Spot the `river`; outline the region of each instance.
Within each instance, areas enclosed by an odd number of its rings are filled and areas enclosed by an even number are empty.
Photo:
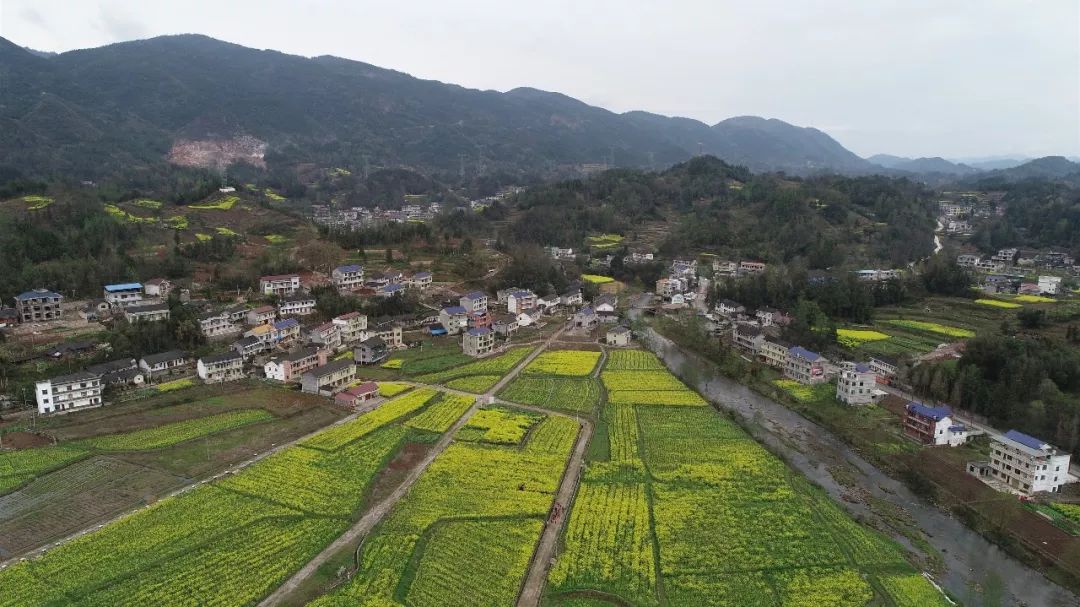
[[[803,474],[822,487],[854,516],[873,517],[866,504],[840,499],[849,491],[837,482],[830,472],[829,461],[843,461],[851,465],[857,484],[874,496],[898,506],[913,517],[931,545],[942,554],[946,570],[934,579],[968,607],[987,605],[1019,605],[1029,607],[1078,607],[1080,602],[1077,596],[1011,556],[947,513],[916,496],[901,483],[889,477],[848,447],[835,435],[784,406],[716,373],[696,356],[689,355],[679,346],[648,328],[645,342],[673,372],[686,380],[713,402],[749,420],[760,429],[754,432],[756,438],[780,453]],[[988,585],[1000,589],[994,592],[1001,599],[986,600],[972,588]]]

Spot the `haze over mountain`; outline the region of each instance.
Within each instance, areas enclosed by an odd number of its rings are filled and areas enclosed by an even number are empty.
[[[885,154],[878,154],[867,158],[868,161],[885,168],[919,174],[946,174],[965,175],[980,172],[977,168],[961,163],[953,162],[940,157],[920,158],[913,159]]]
[[[305,162],[356,167],[367,161],[380,166],[405,166],[436,173],[491,171],[544,172],[561,166],[604,163],[635,167],[664,167],[702,152],[757,170],[782,170],[801,174],[824,171],[869,172],[875,168],[821,131],[757,117],[735,117],[710,126],[699,121],[639,112],[617,114],[557,93],[521,87],[504,93],[466,89],[336,57],[308,58],[246,48],[195,34],[154,38],[44,56],[0,38],[0,163],[29,175],[94,179],[126,166],[162,164],[167,158],[180,164],[221,167],[236,161],[276,165]]]

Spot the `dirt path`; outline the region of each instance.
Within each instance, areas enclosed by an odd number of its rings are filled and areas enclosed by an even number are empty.
[[[300,584],[309,578],[326,562],[345,547],[358,543],[390,512],[400,499],[406,495],[413,485],[428,467],[451,443],[455,434],[483,404],[494,400],[494,394],[517,375],[524,367],[538,356],[564,330],[561,329],[541,344],[515,367],[489,391],[477,398],[473,404],[443,435],[427,455],[409,474],[395,490],[383,500],[370,509],[360,520],[323,550],[261,602],[258,607],[268,607],[277,605],[298,588]],[[415,386],[427,386],[427,384],[408,382]],[[439,386],[440,391],[445,389]]]
[[[581,428],[571,457],[564,472],[563,479],[555,498],[553,512],[557,508],[559,515],[553,519],[548,518],[533,557],[517,603],[517,607],[536,607],[539,603],[556,547],[563,527],[568,516],[569,507],[576,493],[583,464],[584,454],[593,430],[590,422],[575,417],[580,422]]]
[[[517,603],[517,607],[536,607],[539,603],[556,547],[578,487],[586,448],[593,432],[593,426],[588,420],[574,416],[570,416],[579,422],[581,428],[554,502],[560,514],[553,521],[550,516],[547,521],[533,557]],[[606,361],[608,349],[602,348],[601,358],[591,376],[597,378]],[[507,403],[519,407],[540,412],[551,413],[544,408],[513,403]]]

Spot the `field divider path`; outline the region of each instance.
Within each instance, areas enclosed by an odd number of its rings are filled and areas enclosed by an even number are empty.
[[[344,548],[361,540],[384,518],[409,491],[414,484],[436,458],[443,453],[453,440],[454,436],[469,420],[485,401],[494,399],[494,394],[515,377],[524,367],[538,356],[564,329],[560,329],[519,363],[489,391],[479,396],[459,391],[451,391],[477,398],[472,405],[443,435],[427,455],[389,495],[371,509],[358,521],[259,603],[259,607],[277,606],[331,558]],[[408,382],[417,387],[423,386],[446,390],[440,386]]]
[[[334,426],[354,420],[361,413],[354,413],[288,442],[277,445],[268,450],[256,454],[251,458],[230,466],[215,474],[199,480],[195,480],[168,493],[152,502],[124,511],[110,519],[95,524],[29,552],[14,556],[4,561],[0,561],[0,571],[20,559],[29,559],[39,556],[47,551],[111,524],[162,501],[182,494],[202,485],[209,483],[239,471],[271,455],[300,443]],[[206,437],[198,437],[190,441],[202,440]],[[122,453],[110,455],[114,457]]]
[[[592,424],[585,419],[574,417],[579,423],[581,428],[569,460],[564,471],[562,481],[553,502],[553,508],[558,505],[560,513],[556,521],[552,521],[550,516],[545,520],[544,528],[531,560],[517,603],[517,607],[537,607],[539,603],[553,556],[563,528],[569,516],[569,506],[573,501],[579,485],[585,451],[593,432]],[[523,407],[531,410],[545,411],[537,407]]]

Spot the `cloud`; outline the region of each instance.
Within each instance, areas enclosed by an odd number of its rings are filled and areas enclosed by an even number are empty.
[[[26,6],[19,13],[19,18],[30,24],[46,30],[48,29],[48,25],[44,17],[34,7]]]
[[[145,24],[133,18],[124,11],[102,5],[99,10],[98,21],[98,28],[114,41],[122,41],[146,38],[150,31]]]

